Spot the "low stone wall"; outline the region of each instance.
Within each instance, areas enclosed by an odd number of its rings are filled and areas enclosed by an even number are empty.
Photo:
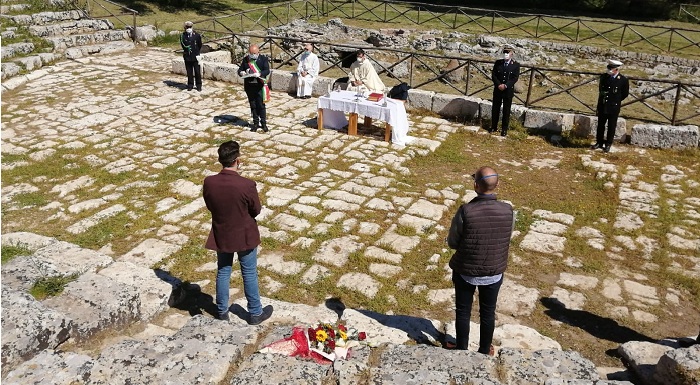
[[[417,89],[411,89],[408,93],[407,108],[428,110],[445,117],[478,120],[492,119],[492,101],[461,95],[455,95]],[[597,116],[567,113],[529,108],[513,104],[510,117],[520,122],[527,128],[541,129],[557,134],[573,131],[574,135],[584,138],[595,138],[597,129]],[[631,137],[632,144],[644,147],[673,148],[698,147],[698,126],[669,126],[652,124],[634,125]],[[202,68],[203,78],[242,84],[242,80],[237,73],[239,64],[228,64],[232,61],[228,51],[216,51],[204,54]],[[272,90],[295,94],[296,88],[296,72],[272,69],[269,81]],[[320,77],[314,82],[312,94],[317,96],[325,94],[334,82],[334,78]],[[626,119],[619,118],[614,140],[622,143],[628,139]],[[183,59],[174,59],[172,63],[172,73],[186,75]]]

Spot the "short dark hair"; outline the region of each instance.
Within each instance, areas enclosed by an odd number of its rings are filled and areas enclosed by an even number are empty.
[[[240,146],[238,142],[234,141],[228,141],[221,144],[218,149],[218,159],[223,167],[231,167],[236,160],[240,154]]]
[[[363,55],[365,55],[365,53],[363,49],[358,49],[356,53],[356,56]]]

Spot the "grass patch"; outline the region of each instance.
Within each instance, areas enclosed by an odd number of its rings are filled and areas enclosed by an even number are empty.
[[[32,252],[26,244],[22,243],[19,243],[14,245],[2,245],[0,251],[1,257],[1,261],[3,264],[10,261],[18,256],[24,256],[31,255]]]
[[[44,277],[38,280],[32,287],[29,292],[33,296],[38,300],[42,300],[51,297],[56,296],[62,293],[66,285],[80,277],[78,273],[70,275],[49,277]]]
[[[32,207],[45,206],[48,202],[44,193],[38,192],[32,192],[30,193],[16,194],[12,199],[12,201],[21,207]]]

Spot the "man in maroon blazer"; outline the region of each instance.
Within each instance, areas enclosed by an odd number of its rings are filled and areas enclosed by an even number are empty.
[[[249,315],[248,323],[252,325],[259,324],[271,316],[273,308],[270,304],[263,309],[260,299],[257,269],[257,247],[260,243],[260,235],[255,218],[262,210],[255,182],[238,175],[240,146],[236,141],[229,141],[220,145],[217,158],[223,167],[220,173],[204,178],[203,195],[206,205],[212,216],[212,227],[205,245],[206,248],[217,252],[216,304],[218,309],[218,319],[229,320],[229,286],[234,253],[238,254]]]

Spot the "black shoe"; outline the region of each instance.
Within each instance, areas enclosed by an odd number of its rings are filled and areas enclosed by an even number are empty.
[[[200,86],[201,87],[197,87],[197,91],[201,92],[202,91],[202,87]]]
[[[589,148],[592,150],[600,149],[604,147],[603,144],[597,143],[593,145]]]
[[[253,126],[250,131],[252,132],[256,132],[258,129],[258,127],[257,126]]]
[[[611,145],[605,145],[603,149],[603,150],[605,153],[609,153],[611,148]]]
[[[273,306],[271,305],[267,305],[269,306],[264,307],[262,313],[259,315],[253,316],[255,315],[250,315],[250,318],[248,322],[249,325],[258,325],[264,321],[270,318],[273,312]]]
[[[230,320],[228,312],[224,313],[226,314],[219,314],[217,317],[218,320],[227,321],[229,321]]]
[[[192,91],[193,88],[192,87],[188,87],[187,90],[188,91]]]
[[[304,99],[309,99],[312,97],[310,96],[306,95],[308,96],[304,96]]]
[[[505,137],[507,136],[507,131],[501,131],[500,136]]]
[[[267,133],[268,131],[269,133],[269,130],[266,124],[263,124],[261,128],[262,128],[263,132]]]

